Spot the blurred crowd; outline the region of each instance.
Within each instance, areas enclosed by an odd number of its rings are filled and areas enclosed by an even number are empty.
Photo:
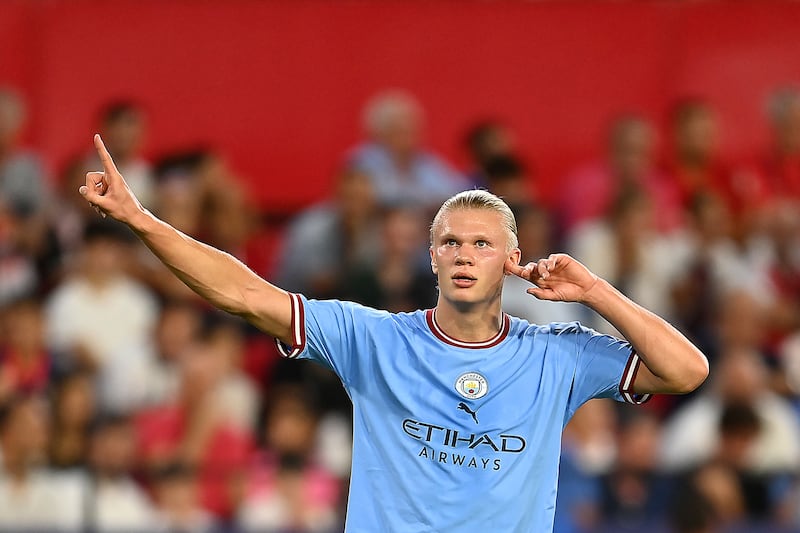
[[[771,94],[765,116],[771,131],[761,158],[753,161],[725,160],[718,146],[724,131],[712,103],[695,97],[675,103],[663,132],[643,115],[620,115],[611,122],[598,161],[577,161],[571,173],[546,178],[558,182],[554,194],[544,194],[533,162],[522,156],[518,137],[504,122],[489,118],[466,127],[462,143],[470,165],[460,169],[424,146],[425,112],[414,96],[402,91],[381,92],[364,105],[364,141],[344,154],[328,199],[285,218],[262,210],[214,146],[175,151],[147,161],[140,150],[148,132],[146,111],[134,101],[113,102],[99,110],[98,128],[124,177],[145,206],[182,231],[238,257],[267,280],[310,297],[347,299],[396,312],[433,307],[437,294],[428,254],[428,222],[441,201],[459,190],[481,186],[503,197],[515,211],[524,262],[564,250],[635,300],[668,319],[692,339],[710,359],[711,377],[696,393],[685,397],[658,396],[641,408],[595,399],[580,409],[564,432],[556,533],[614,531],[704,533],[723,531],[792,531],[800,526],[800,90],[786,87]],[[350,460],[351,405],[337,378],[314,364],[280,359],[270,338],[202,303],[145,249],[127,228],[97,215],[76,192],[87,171],[101,168],[92,152],[80,153],[54,172],[46,155],[20,143],[27,113],[23,95],[5,87],[0,90],[0,531],[131,532],[333,532],[342,530]],[[525,282],[509,276],[503,292],[504,310],[535,323],[578,320],[601,331],[615,333],[608,323],[578,304],[542,302],[525,293]]]

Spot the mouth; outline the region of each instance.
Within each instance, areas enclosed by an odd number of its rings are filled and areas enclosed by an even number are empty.
[[[463,288],[467,288],[473,286],[477,281],[477,279],[469,274],[461,272],[456,272],[451,278],[454,284],[458,287]]]

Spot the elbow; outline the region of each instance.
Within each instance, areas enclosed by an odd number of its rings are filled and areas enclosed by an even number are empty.
[[[693,362],[687,366],[682,381],[678,383],[674,392],[678,394],[685,394],[693,392],[703,384],[709,375],[709,367],[707,359],[703,355],[698,353]]]

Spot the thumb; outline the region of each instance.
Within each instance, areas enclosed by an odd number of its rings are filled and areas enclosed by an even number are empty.
[[[549,300],[551,301],[557,299],[555,293],[551,290],[538,287],[534,287],[527,289],[527,293],[532,295],[540,300]]]

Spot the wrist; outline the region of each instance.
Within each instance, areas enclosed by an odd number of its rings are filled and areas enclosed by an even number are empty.
[[[598,277],[590,288],[585,292],[581,301],[583,304],[597,312],[601,312],[601,307],[603,303],[608,301],[609,297],[617,292],[615,288],[608,282],[604,279]]]
[[[149,225],[153,222],[153,216],[144,208],[140,206],[127,218],[125,222],[135,233],[140,234],[147,233]]]

